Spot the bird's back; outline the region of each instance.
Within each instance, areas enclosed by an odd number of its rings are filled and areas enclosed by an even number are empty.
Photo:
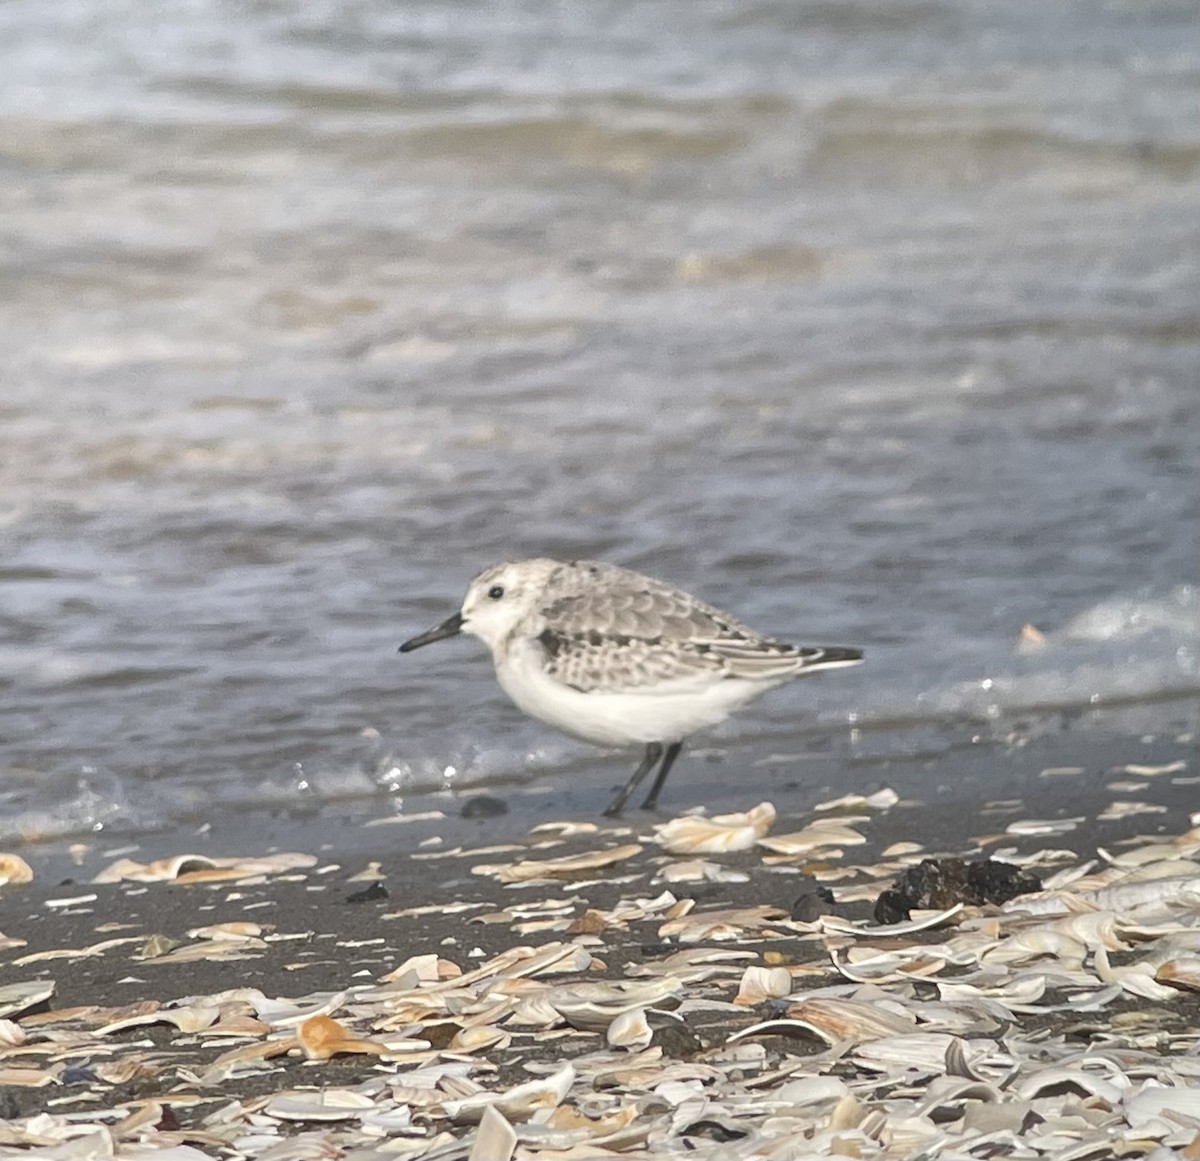
[[[548,575],[540,603],[531,616],[530,633],[542,646],[547,674],[579,691],[654,691],[734,679],[770,685],[816,669],[856,664],[862,653],[852,649],[793,646],[767,638],[728,614],[658,580],[610,564],[582,561],[562,564]]]

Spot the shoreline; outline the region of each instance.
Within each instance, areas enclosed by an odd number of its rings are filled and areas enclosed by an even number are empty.
[[[822,799],[892,786],[904,797],[968,812],[991,799],[1026,800],[1031,809],[1052,810],[1081,798],[1100,809],[1109,769],[1123,763],[1163,764],[1177,757],[1190,758],[1197,735],[1194,713],[1136,705],[1085,710],[1075,726],[1067,712],[1014,721],[985,735],[974,722],[946,723],[928,739],[923,728],[885,730],[851,746],[843,734],[807,736],[772,735],[757,741],[742,739],[686,749],[666,788],[657,814],[628,810],[622,820],[628,825],[648,824],[699,808],[712,814],[745,808],[748,799],[773,801],[782,813],[801,815]],[[90,877],[106,859],[124,853],[148,859],[177,853],[185,846],[199,854],[220,855],[297,846],[344,855],[414,852],[427,842],[517,841],[537,824],[567,818],[602,820],[601,811],[632,768],[632,756],[583,749],[564,780],[551,768],[526,771],[514,779],[465,784],[449,788],[316,799],[298,797],[294,805],[276,802],[221,804],[211,813],[138,826],[118,820],[94,831],[46,837],[12,835],[0,841],[0,849],[20,854],[34,865],[38,879]],[[952,845],[967,836],[949,826],[942,840]],[[947,816],[940,812],[931,819],[940,827]],[[1069,771],[1047,779],[1045,770]]]

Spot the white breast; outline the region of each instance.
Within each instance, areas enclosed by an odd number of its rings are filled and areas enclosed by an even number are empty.
[[[598,690],[583,692],[561,683],[545,672],[542,651],[535,641],[511,642],[503,657],[495,657],[497,678],[502,688],[522,711],[568,734],[603,746],[630,746],[652,742],[674,743],[723,721],[735,711],[779,682],[763,682],[706,676],[695,681],[617,692]]]

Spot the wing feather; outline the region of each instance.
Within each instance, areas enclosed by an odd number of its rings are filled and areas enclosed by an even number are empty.
[[[655,580],[599,561],[564,564],[548,579],[546,599],[538,612],[542,628],[539,638],[550,674],[581,691],[671,688],[731,678],[761,681],[783,680],[809,670],[857,663],[861,656],[857,650],[798,647],[769,640],[727,614]]]

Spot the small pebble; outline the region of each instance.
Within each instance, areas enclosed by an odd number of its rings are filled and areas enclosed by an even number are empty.
[[[463,805],[460,812],[461,817],[468,820],[475,819],[480,820],[498,817],[508,813],[509,807],[503,800],[489,795],[477,795],[467,800]]]

